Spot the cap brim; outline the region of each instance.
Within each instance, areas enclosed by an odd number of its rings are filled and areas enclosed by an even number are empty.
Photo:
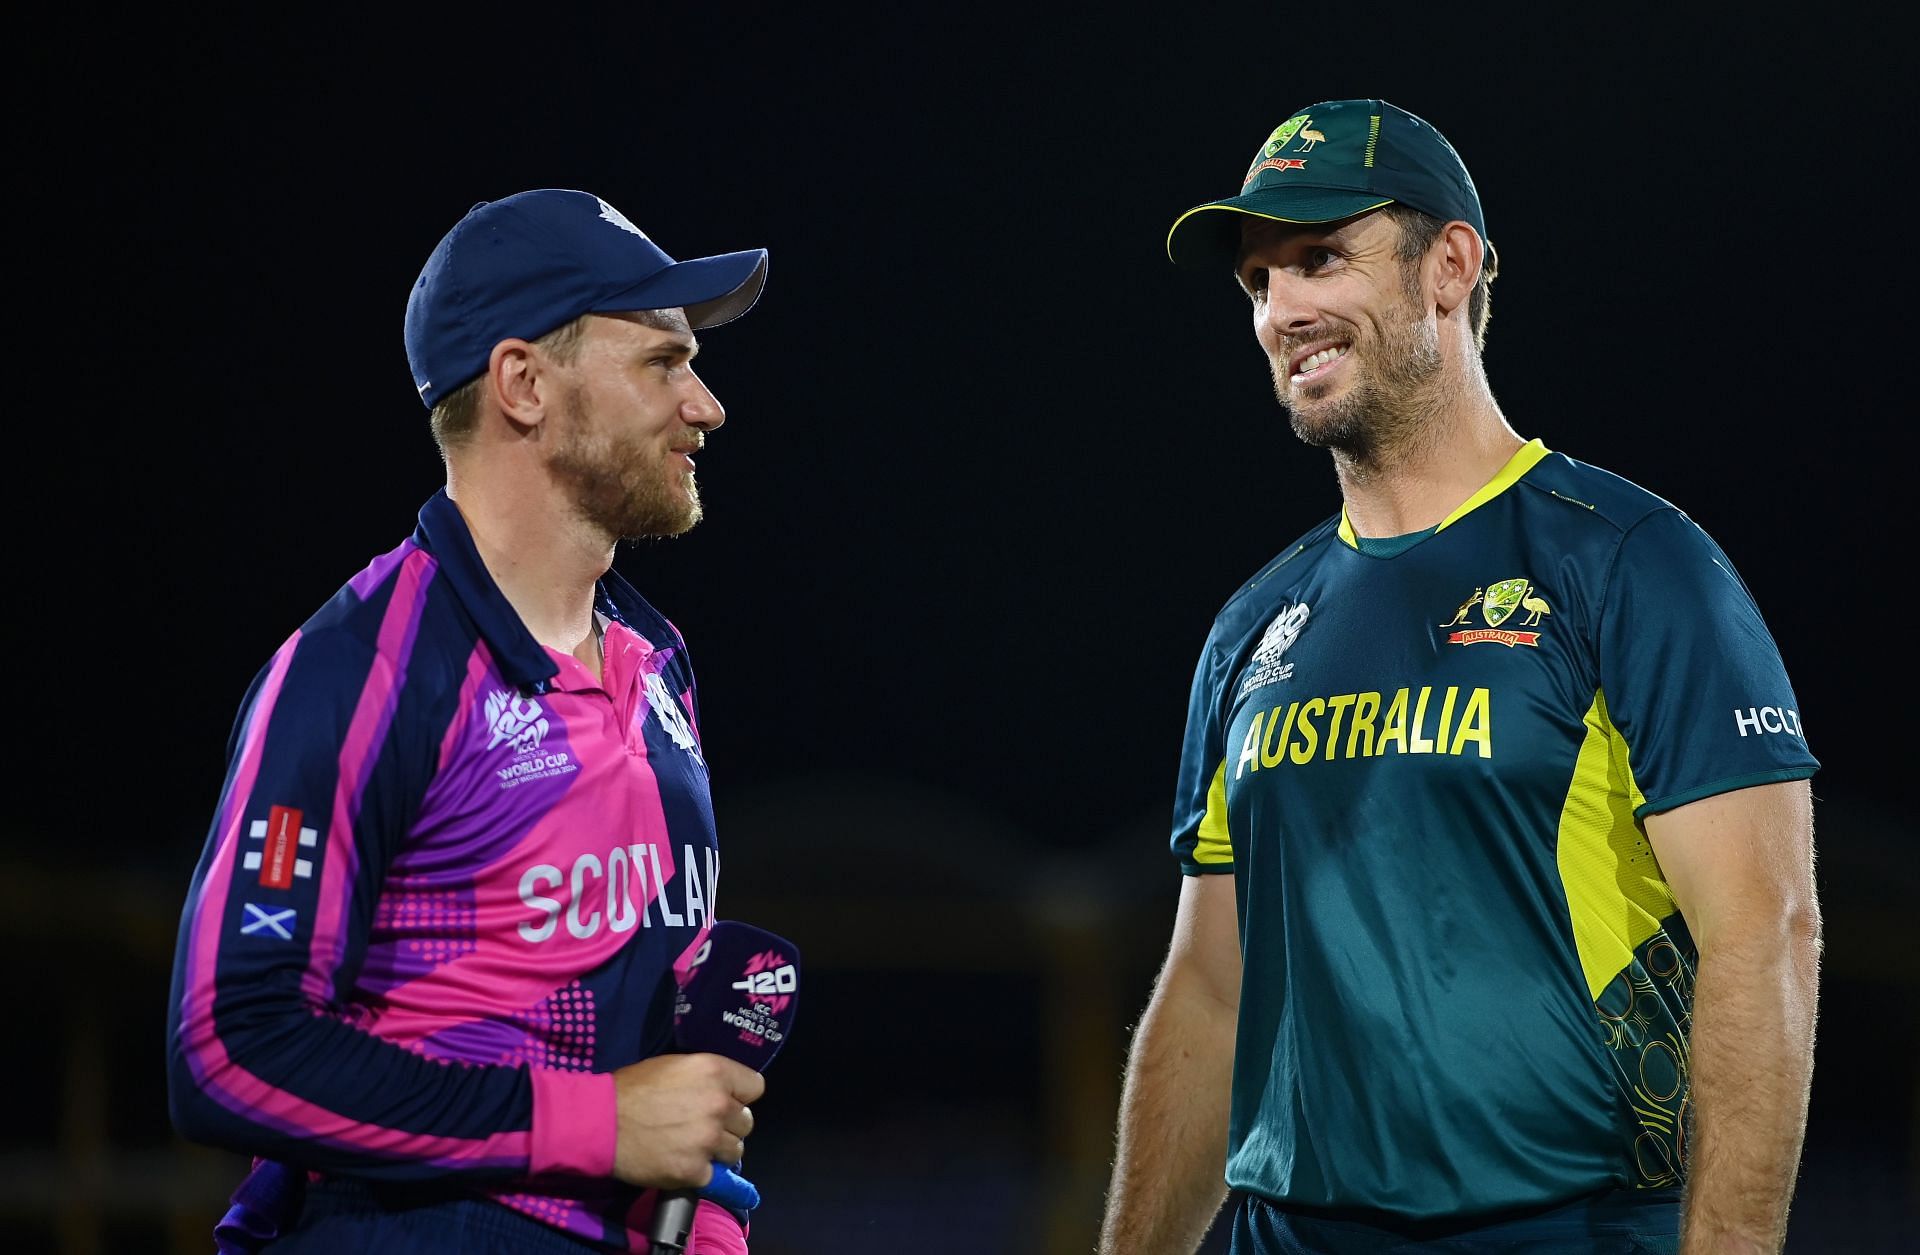
[[[705,329],[725,323],[745,314],[756,302],[764,286],[768,262],[767,249],[756,249],[676,262],[632,288],[599,301],[594,312],[613,312],[643,309],[683,308],[693,329]]]
[[[1364,192],[1291,184],[1283,188],[1265,189],[1194,207],[1181,215],[1171,226],[1165,243],[1169,260],[1182,265],[1213,264],[1229,268],[1237,258],[1241,236],[1241,216],[1293,223],[1314,223],[1335,221],[1392,203],[1391,199]]]

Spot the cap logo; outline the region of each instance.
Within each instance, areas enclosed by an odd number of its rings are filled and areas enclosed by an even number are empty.
[[[596,197],[600,207],[600,218],[644,240],[648,238],[640,229],[604,199]]]
[[[1311,115],[1295,115],[1275,129],[1262,146],[1243,178],[1242,192],[1265,171],[1305,169],[1306,161],[1299,157],[1285,157],[1281,155],[1297,137],[1302,143],[1292,151],[1300,153],[1311,152],[1316,144],[1326,141],[1326,135],[1308,126],[1311,120]]]

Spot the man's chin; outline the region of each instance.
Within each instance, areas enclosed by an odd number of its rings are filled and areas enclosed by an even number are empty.
[[[702,520],[703,512],[697,500],[684,509],[670,513],[656,511],[652,513],[631,515],[620,531],[621,538],[627,540],[657,540],[670,539],[686,534]]]

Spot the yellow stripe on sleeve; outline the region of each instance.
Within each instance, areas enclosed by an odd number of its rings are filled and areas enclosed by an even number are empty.
[[[1576,948],[1592,997],[1596,998],[1633,959],[1635,949],[1660,930],[1661,922],[1676,911],[1676,903],[1633,811],[1646,800],[1633,778],[1626,742],[1609,719],[1603,693],[1597,692],[1585,719],[1586,730],[1559,823],[1557,861],[1569,907]]]

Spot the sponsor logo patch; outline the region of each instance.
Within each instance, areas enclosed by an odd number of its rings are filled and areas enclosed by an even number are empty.
[[[243,869],[259,871],[259,884],[266,887],[284,889],[291,887],[294,878],[312,878],[313,861],[298,855],[302,849],[318,854],[316,829],[302,826],[303,812],[297,808],[276,805],[271,807],[267,819],[251,821],[248,840],[262,842],[262,849],[247,851],[243,856]]]
[[[1752,735],[1784,734],[1805,740],[1797,710],[1791,708],[1771,706],[1760,706],[1734,710],[1735,726],[1742,738]]]

